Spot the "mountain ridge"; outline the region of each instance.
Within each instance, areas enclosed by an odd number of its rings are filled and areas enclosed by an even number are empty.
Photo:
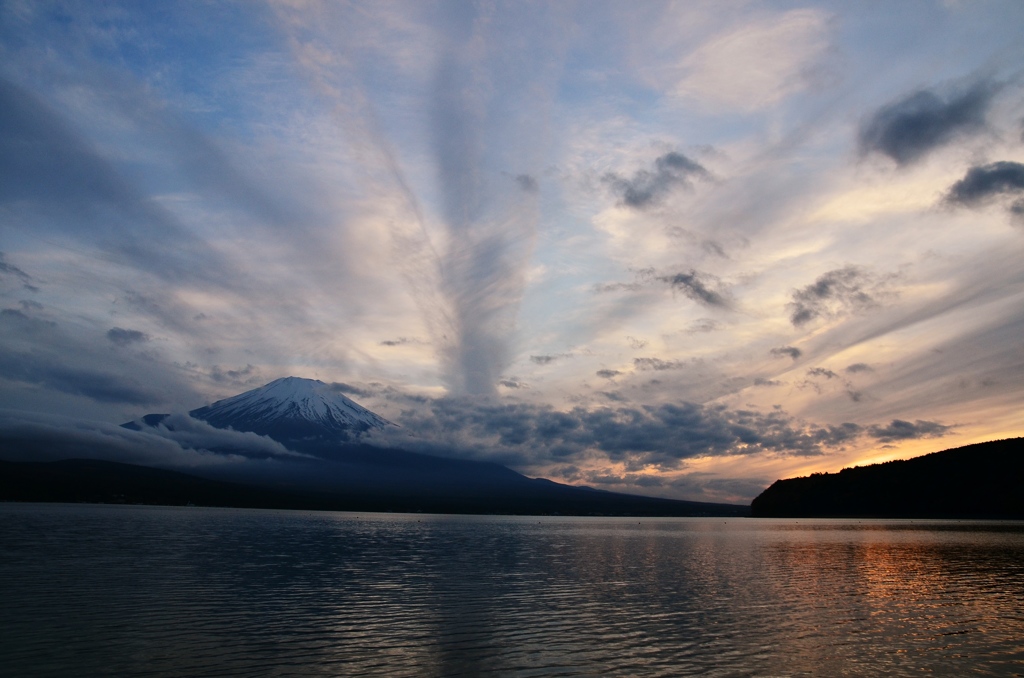
[[[905,460],[896,460],[867,466],[847,468],[835,473],[820,473],[805,477],[778,480],[752,501],[751,514],[755,517],[967,518],[1024,518],[1024,494],[1019,490],[1024,483],[1024,438],[1011,438],[952,448]]]

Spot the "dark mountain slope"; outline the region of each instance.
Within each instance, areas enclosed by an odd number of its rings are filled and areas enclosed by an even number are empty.
[[[734,516],[747,514],[748,507],[668,500],[610,493],[561,485],[548,481],[524,479],[522,486],[480,486],[452,495],[431,491],[429,487],[399,491],[358,488],[346,491],[302,488],[272,488],[212,480],[178,472],[107,461],[78,459],[53,462],[0,462],[0,501],[30,501],[186,505],[317,510],[384,511],[447,513],[550,514],[575,515],[689,516],[697,515]]]
[[[1024,437],[976,444],[934,453],[911,459],[846,469],[834,474],[815,474],[805,477],[777,481],[752,502],[752,515],[756,517],[883,517],[928,518],[1024,518]]]

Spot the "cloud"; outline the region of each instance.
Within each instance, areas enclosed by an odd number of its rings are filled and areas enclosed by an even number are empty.
[[[707,318],[700,318],[690,323],[684,331],[688,334],[708,333],[720,330],[722,327],[721,323],[715,320]]]
[[[511,379],[505,379],[499,381],[499,385],[503,386],[510,389],[519,389],[525,387],[523,383],[519,381]]]
[[[814,377],[823,377],[827,379],[839,378],[839,375],[831,370],[825,368],[817,367],[816,368],[812,368],[807,371],[807,375]]]
[[[379,342],[379,345],[389,347],[393,347],[414,344],[423,344],[424,342],[420,339],[404,337],[400,337],[390,340],[383,340]]]
[[[776,357],[789,357],[795,361],[802,355],[802,351],[798,348],[791,346],[783,346],[770,349],[770,354]]]
[[[986,115],[999,88],[988,81],[980,81],[961,91],[942,96],[930,90],[920,90],[883,107],[870,116],[860,128],[859,143],[862,154],[877,152],[889,157],[902,166],[918,161],[932,151],[968,134],[983,130],[986,124]]]
[[[259,369],[250,364],[242,368],[225,370],[215,364],[209,371],[210,379],[216,383],[221,384],[229,384],[238,387],[247,386],[260,383],[262,379]]]
[[[804,425],[778,409],[767,413],[750,410],[734,410],[721,405],[706,405],[684,402],[639,406],[617,405],[589,410],[582,407],[560,412],[547,405],[449,397],[431,400],[423,407],[406,409],[400,421],[404,431],[416,431],[416,438],[390,431],[373,432],[367,441],[435,454],[497,461],[520,469],[544,467],[550,463],[573,464],[598,457],[624,464],[633,472],[653,465],[662,469],[677,468],[683,460],[698,457],[768,453],[783,455],[816,455],[855,440],[864,432],[861,426],[851,423],[829,426]]]
[[[37,393],[41,397],[48,392],[53,399],[70,403],[72,399],[56,397],[56,393],[78,396],[94,404],[147,406],[196,398],[196,392],[182,379],[202,373],[194,366],[185,366],[165,363],[154,351],[139,352],[111,350],[110,338],[90,325],[77,325],[68,319],[59,323],[8,309],[0,312],[0,374],[7,383],[4,390],[8,392]],[[78,403],[91,409],[92,404]]]
[[[150,405],[162,402],[163,395],[119,372],[106,372],[53,362],[47,357],[32,353],[0,350],[0,372],[8,380],[45,387],[59,392],[85,397],[100,403]]]
[[[4,252],[0,252],[0,275],[7,276],[12,276],[20,280],[25,285],[30,285],[33,279],[25,272],[16,266],[7,262],[6,257]]]
[[[15,461],[51,461],[76,458],[88,458],[173,468],[184,468],[237,463],[245,458],[226,454],[218,454],[195,448],[185,448],[174,440],[149,432],[133,431],[109,423],[0,409],[0,453],[5,459]]]
[[[608,173],[602,179],[618,196],[622,205],[641,210],[656,205],[675,189],[690,186],[692,178],[709,178],[709,174],[703,166],[678,152],[669,152],[655,159],[653,169],[639,169],[630,180],[614,173]]]
[[[1010,161],[1001,161],[985,165],[971,167],[962,179],[952,185],[943,200],[948,204],[974,207],[1004,196],[1018,195],[1024,192],[1024,164]],[[1016,219],[1024,215],[1024,198],[1013,202],[1008,208],[1011,215]]]
[[[880,277],[862,268],[854,266],[848,266],[843,268],[830,271],[822,275],[811,284],[793,292],[791,302],[787,305],[790,310],[790,319],[793,325],[798,327],[818,318],[833,318],[842,313],[862,311],[877,306],[881,300],[894,295],[889,286],[893,276]]]
[[[759,386],[774,387],[783,385],[783,382],[777,380],[773,380],[764,378],[755,378],[753,382],[755,386]]]
[[[530,361],[539,365],[547,365],[558,360],[574,357],[572,353],[561,353],[563,354],[543,355],[533,355],[529,356]]]
[[[197,449],[213,451],[223,454],[235,454],[243,456],[259,458],[280,456],[285,457],[310,457],[290,450],[282,444],[268,437],[249,432],[244,432],[214,427],[207,423],[193,418],[186,414],[173,414],[163,419],[157,426],[149,426],[140,421],[133,422],[141,431],[173,441],[186,449]]]
[[[721,282],[712,275],[692,270],[688,272],[658,278],[663,281],[668,283],[673,289],[681,291],[685,296],[706,306],[722,308],[728,308],[730,303],[726,295],[721,289]]]
[[[631,349],[638,350],[645,348],[649,342],[646,340],[641,339],[630,336],[626,337]]]
[[[827,50],[828,44],[827,28],[829,15],[819,9],[799,9],[749,22],[715,36],[687,57],[681,65],[685,74],[677,86],[675,94],[697,101],[710,109],[728,109],[751,112],[766,108],[803,89],[813,82],[815,67]]]
[[[524,191],[528,193],[536,193],[539,189],[539,184],[535,178],[526,174],[520,174],[515,177],[515,180],[518,186]]]
[[[342,382],[333,382],[327,385],[332,390],[343,395],[354,395],[358,397],[365,398],[373,397],[379,394],[376,392],[378,391]]]
[[[227,269],[227,263],[193,235],[168,211],[122,177],[110,162],[79,137],[70,125],[33,93],[0,76],[0,205],[34,209],[39,214],[57,216],[46,221],[49,226],[78,237],[84,230],[110,252],[114,252],[146,271],[168,280],[226,280],[219,272]],[[83,222],[91,226],[87,229],[82,228]]]
[[[639,282],[635,282],[631,283],[598,283],[594,285],[594,291],[598,293],[617,292],[626,291],[633,292],[637,292],[643,289],[646,284]]]
[[[845,369],[846,372],[851,374],[867,372],[872,372],[874,369],[865,363],[857,363],[847,366]]]
[[[952,427],[935,422],[922,420],[917,420],[913,423],[898,419],[894,419],[886,426],[876,425],[868,428],[869,434],[882,442],[892,442],[901,440],[943,437]]]
[[[106,337],[113,343],[119,346],[124,347],[136,343],[143,343],[149,341],[150,337],[146,333],[136,330],[125,329],[118,327],[113,327],[106,333]]]
[[[609,369],[602,369],[595,372],[596,376],[603,378],[610,379],[622,374],[619,370]]]
[[[492,394],[511,358],[516,317],[524,289],[537,224],[536,191],[530,191],[532,177],[523,174],[516,178],[514,196],[511,181],[495,185],[489,178],[494,163],[523,166],[533,164],[532,157],[544,135],[537,130],[547,122],[542,115],[507,116],[507,109],[513,102],[517,108],[534,96],[539,72],[530,70],[544,60],[540,33],[535,48],[539,51],[523,74],[512,68],[521,62],[508,62],[502,46],[507,34],[480,15],[487,11],[472,5],[453,7],[428,59],[434,64],[430,85],[428,110],[434,175],[440,190],[440,206],[448,248],[440,253],[441,292],[447,303],[444,366],[451,391],[466,394]],[[511,146],[498,142],[505,138],[516,140]]]
[[[642,357],[640,358],[635,358],[633,362],[636,369],[645,371],[648,370],[661,371],[679,369],[684,368],[684,363],[675,360],[669,361],[651,357]]]

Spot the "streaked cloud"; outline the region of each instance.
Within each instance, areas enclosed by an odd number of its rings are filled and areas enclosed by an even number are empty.
[[[0,405],[42,413],[28,428],[70,454],[96,440],[127,435],[108,427],[149,411],[182,412],[288,374],[320,378],[414,433],[421,449],[498,460],[538,475],[666,496],[749,499],[763,482],[887,455],[923,453],[938,434],[958,443],[1020,434],[1023,233],[1006,222],[1024,219],[1019,72],[1021,3],[997,0],[984,6],[908,5],[898,25],[854,4],[675,4],[654,0],[638,12],[600,4],[553,3],[525,13],[516,3],[377,2],[167,6],[126,3],[0,6]],[[202,449],[149,433],[147,449],[199,464],[210,461]]]
[[[700,105],[714,110],[729,109],[751,112],[770,106],[805,88],[812,82],[814,68],[827,52],[830,39],[827,13],[817,9],[799,9],[780,14],[768,15],[730,28],[711,38],[683,60],[680,66],[683,76],[674,90],[674,95],[694,100]]]

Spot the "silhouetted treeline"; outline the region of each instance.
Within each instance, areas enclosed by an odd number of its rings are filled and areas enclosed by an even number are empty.
[[[912,459],[844,469],[837,473],[814,474],[810,476],[777,481],[752,501],[752,515],[756,517],[887,517],[926,518],[1024,518],[1024,437],[971,445],[930,454]]]

